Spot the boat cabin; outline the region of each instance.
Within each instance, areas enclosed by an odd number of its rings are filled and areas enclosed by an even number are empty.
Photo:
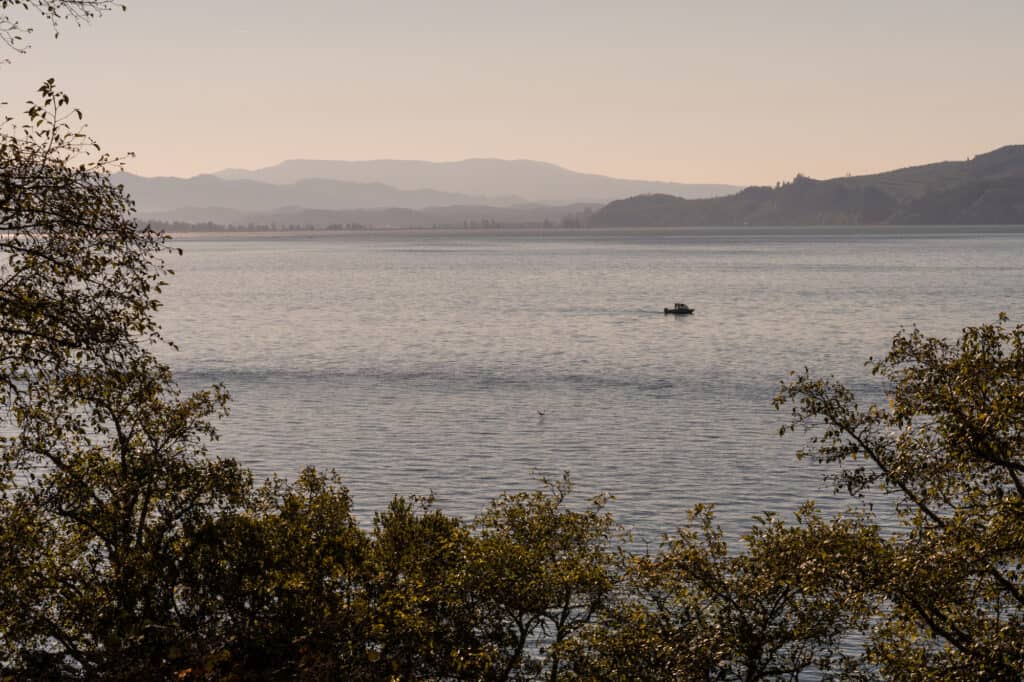
[[[687,315],[692,314],[695,310],[684,303],[675,303],[674,308],[664,308],[664,314]]]

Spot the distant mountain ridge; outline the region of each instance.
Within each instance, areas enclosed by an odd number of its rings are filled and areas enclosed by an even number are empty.
[[[691,184],[623,179],[572,171],[554,164],[529,160],[467,159],[462,161],[442,162],[402,160],[337,161],[333,160],[290,160],[258,170],[226,169],[213,174],[226,180],[251,180],[276,184],[290,184],[310,177],[344,182],[381,183],[406,191],[424,189],[483,197],[517,197],[530,202],[559,203],[602,203],[625,196],[643,193],[667,193],[690,198],[701,198],[726,195],[739,191],[740,187],[722,184]]]
[[[774,226],[896,224],[1024,224],[1024,145],[1012,145],[979,155],[967,161],[936,163],[869,175],[819,180],[798,176],[792,182],[774,187],[751,187],[731,196],[693,200],[662,193],[636,196],[611,202],[593,215],[591,224],[612,227],[639,226],[728,226],[745,225]]]
[[[126,173],[115,174],[114,180],[123,185],[136,202],[140,214],[186,208],[215,208],[251,211],[268,211],[288,207],[328,210],[387,208],[417,209],[440,205],[477,205],[488,202],[497,205],[521,204],[527,202],[517,197],[482,197],[427,189],[403,190],[379,183],[360,183],[311,178],[288,184],[273,184],[249,180],[228,180],[212,175],[202,175],[189,178],[159,177],[149,178]]]

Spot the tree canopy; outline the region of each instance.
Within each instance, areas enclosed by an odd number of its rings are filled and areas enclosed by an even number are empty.
[[[858,496],[872,489],[894,500],[902,528],[887,539],[873,587],[890,603],[868,649],[869,658],[887,675],[901,678],[910,670],[917,679],[1019,679],[1024,673],[1024,361],[1024,325],[1011,326],[1004,314],[995,323],[966,328],[956,341],[928,337],[916,329],[896,335],[888,356],[873,362],[873,372],[886,380],[890,405],[859,407],[851,390],[833,380],[799,376],[782,390],[777,402],[792,404],[793,428],[807,428],[814,434],[804,456],[840,466],[833,476],[836,486]]]

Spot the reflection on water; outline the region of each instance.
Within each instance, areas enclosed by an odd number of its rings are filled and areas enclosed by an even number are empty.
[[[554,232],[421,232],[340,234],[310,239],[242,238],[178,240],[185,251],[160,316],[167,332],[183,349],[167,356],[186,387],[224,381],[233,395],[233,410],[216,451],[239,457],[261,474],[293,475],[305,463],[338,470],[347,481],[365,521],[394,494],[435,492],[445,510],[471,515],[496,493],[531,486],[534,474],[571,470],[583,491],[610,490],[618,516],[651,540],[682,523],[687,507],[699,501],[716,502],[723,524],[734,531],[761,510],[791,511],[807,496],[835,507],[819,466],[794,460],[799,438],[777,436],[785,416],[770,406],[775,389],[793,368],[838,375],[869,397],[879,393],[862,365],[867,356],[882,354],[895,331],[915,323],[929,334],[954,335],[965,325],[992,320],[1001,309],[1017,319],[1024,280],[1024,229],[979,234],[966,229],[860,229],[854,234],[800,228],[777,230],[669,230]],[[693,317],[665,316],[661,309],[681,300],[698,309]]]

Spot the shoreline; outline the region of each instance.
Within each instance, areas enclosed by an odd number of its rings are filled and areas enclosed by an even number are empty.
[[[679,227],[575,227],[571,228],[511,227],[406,227],[347,230],[308,229],[296,230],[228,230],[168,232],[169,237],[177,241],[246,239],[250,240],[311,239],[339,239],[417,236],[431,235],[436,236],[481,235],[535,237],[605,236],[626,237],[631,235],[646,236],[720,238],[808,237],[831,238],[862,237],[889,238],[934,236],[939,237],[1008,236],[1024,235],[1024,225],[878,225],[844,226],[779,226]]]

